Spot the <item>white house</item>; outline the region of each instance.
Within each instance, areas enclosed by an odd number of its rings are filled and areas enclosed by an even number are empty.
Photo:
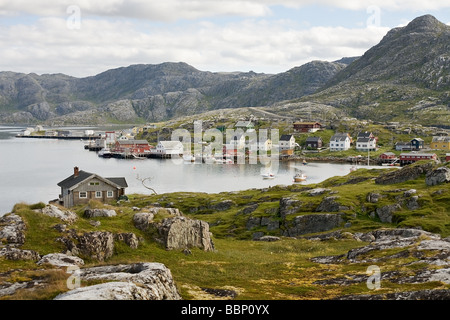
[[[349,134],[347,133],[335,133],[330,140],[330,148],[329,146],[330,151],[344,151],[350,149],[351,143],[351,138]]]
[[[280,151],[281,150],[291,150],[295,148],[296,147],[296,143],[295,138],[293,135],[282,135],[279,140]]]
[[[152,152],[157,154],[160,155],[179,155],[183,154],[184,150],[183,149],[183,144],[179,141],[160,141],[157,145],[155,149],[152,149]]]
[[[376,151],[377,147],[376,148],[377,142],[377,138],[370,132],[365,131],[367,132],[360,132],[357,139],[356,144],[356,150],[361,151]]]
[[[376,151],[376,140],[373,138],[358,138],[356,144],[356,150],[361,151]]]

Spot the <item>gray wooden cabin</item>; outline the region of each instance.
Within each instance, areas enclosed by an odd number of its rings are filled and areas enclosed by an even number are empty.
[[[96,200],[105,203],[116,201],[121,196],[125,194],[125,190],[128,186],[125,178],[104,178],[92,173],[87,172],[80,170],[77,166],[74,169],[74,174],[57,184],[61,189],[61,193],[59,196],[59,200],[60,204],[67,208],[82,204],[86,204],[91,200]]]

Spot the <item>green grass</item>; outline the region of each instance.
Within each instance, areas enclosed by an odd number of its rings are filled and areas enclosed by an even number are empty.
[[[74,207],[79,219],[67,228],[78,230],[77,234],[94,231],[107,231],[115,233],[132,232],[141,239],[138,249],[132,249],[122,242],[115,242],[114,256],[102,264],[111,264],[141,262],[159,262],[165,264],[171,271],[178,288],[184,299],[212,299],[199,288],[231,289],[239,293],[237,299],[254,300],[269,299],[326,299],[345,294],[374,294],[363,283],[349,286],[321,286],[313,283],[318,280],[343,277],[350,273],[364,273],[370,263],[333,265],[323,265],[311,262],[312,257],[345,254],[348,250],[366,245],[353,239],[321,241],[287,238],[277,242],[265,242],[251,241],[252,234],[258,230],[266,234],[281,236],[284,225],[299,215],[316,214],[315,209],[329,193],[314,197],[309,196],[305,189],[294,185],[285,187],[278,186],[265,190],[253,189],[239,192],[211,194],[182,192],[158,195],[129,195],[130,201],[114,207],[90,202],[89,207],[104,207],[116,209],[117,217],[88,219],[83,216],[85,206]],[[351,225],[347,228],[337,228],[351,233],[366,232],[381,228],[412,227],[438,233],[445,237],[450,235],[450,192],[448,184],[427,187],[422,176],[416,180],[394,185],[376,185],[373,179],[385,171],[361,169],[342,177],[333,177],[322,183],[303,187],[328,187],[340,204],[349,208],[344,211],[346,221]],[[132,221],[135,207],[145,208],[156,202],[178,208],[188,217],[209,222],[216,251],[206,252],[193,248],[191,256],[179,251],[169,251],[154,241],[152,231],[142,231],[135,228]],[[13,211],[23,217],[27,227],[24,249],[35,250],[42,255],[65,250],[60,242],[54,240],[62,235],[53,228],[60,220],[48,217],[34,211],[43,207],[43,202],[34,205],[17,204]],[[417,189],[420,209],[409,210],[404,206],[394,214],[393,223],[381,223],[377,217],[370,214],[380,207],[403,201],[403,190]],[[17,271],[0,277],[2,281],[18,281],[22,279],[36,277],[41,267],[30,261],[8,261],[0,257],[0,272]],[[48,276],[53,282],[47,291],[39,291],[39,296],[22,291],[21,298],[50,299],[64,290],[65,277],[61,275]],[[411,256],[401,259],[377,262],[383,270],[402,270],[406,272],[416,271],[419,265],[404,266],[418,259]],[[266,217],[279,222],[282,226],[280,230],[269,231],[263,226],[248,231],[246,224],[250,217]],[[280,217],[279,208],[280,200],[285,196],[303,203],[297,213],[289,216],[285,221]],[[386,282],[379,293],[442,287],[440,283],[402,285]],[[381,258],[400,252],[396,250],[369,252],[366,258]],[[367,203],[367,194],[371,192],[380,193],[384,197],[377,203]],[[217,204],[225,200],[231,200],[232,204],[229,209],[222,211],[211,209]],[[91,226],[90,220],[100,221],[100,227]],[[86,266],[93,266],[99,263],[86,259]],[[253,204],[257,204],[252,210],[244,211]],[[161,221],[167,214],[156,220]]]

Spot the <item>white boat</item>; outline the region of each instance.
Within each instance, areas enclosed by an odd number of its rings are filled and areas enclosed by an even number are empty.
[[[294,182],[301,182],[306,181],[307,177],[308,176],[306,176],[302,173],[297,173],[294,177]]]
[[[275,175],[273,173],[269,172],[267,173],[262,174],[260,175],[264,178],[262,179],[271,179],[275,178]]]
[[[112,157],[112,153],[111,153],[110,149],[106,148],[101,149],[98,153],[98,156],[101,157],[106,158],[110,158]]]

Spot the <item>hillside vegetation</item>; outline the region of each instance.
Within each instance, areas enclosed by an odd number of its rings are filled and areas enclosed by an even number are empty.
[[[178,289],[184,299],[236,299],[241,300],[268,299],[327,299],[376,294],[381,297],[402,292],[448,292],[450,283],[431,277],[416,281],[407,281],[408,277],[444,271],[447,262],[440,266],[429,263],[436,253],[435,249],[420,249],[426,241],[441,241],[435,237],[450,237],[450,191],[448,183],[432,185],[425,179],[438,167],[429,163],[419,163],[402,169],[374,170],[360,169],[346,176],[331,178],[317,185],[298,184],[215,194],[175,193],[156,195],[129,194],[129,201],[107,206],[91,202],[90,207],[114,209],[119,214],[113,218],[102,217],[89,219],[83,216],[84,206],[74,208],[79,220],[67,227],[78,232],[106,231],[116,233],[134,233],[140,241],[138,247],[134,249],[116,240],[112,256],[100,264],[118,264],[140,262],[160,262],[171,270]],[[197,248],[187,250],[168,250],[154,239],[154,232],[138,230],[133,224],[133,217],[136,212],[155,206],[177,208],[187,217],[208,222],[214,243],[214,251],[205,252]],[[15,294],[3,296],[2,299],[50,299],[67,290],[65,286],[68,274],[49,265],[39,266],[33,261],[10,261],[0,256],[0,283],[20,283],[40,279],[44,284],[35,288],[18,290]],[[64,251],[63,243],[54,240],[62,235],[54,227],[62,222],[57,218],[48,217],[33,211],[46,205],[17,204],[13,212],[22,217],[26,224],[25,242],[22,249],[33,250],[42,255]],[[366,269],[374,263],[386,275],[379,290],[373,291],[366,284]],[[417,236],[402,239],[398,232],[393,244],[378,248],[377,236],[392,229],[406,233],[422,232]],[[99,265],[98,261],[85,257],[86,267]],[[440,259],[450,252],[442,246]],[[210,293],[219,291],[226,294],[220,297]],[[412,243],[395,243],[413,239]],[[170,216],[163,216],[158,219],[163,220]]]

